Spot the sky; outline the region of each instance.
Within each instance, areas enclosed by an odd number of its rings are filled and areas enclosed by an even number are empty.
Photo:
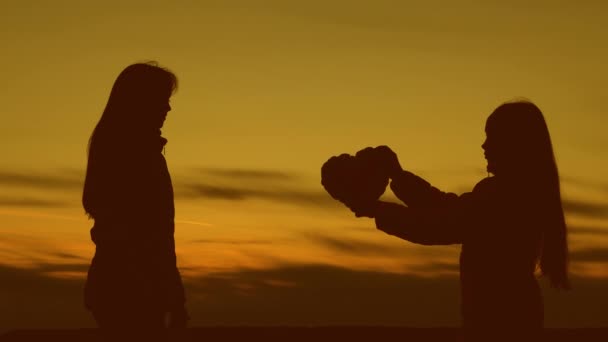
[[[3,1],[0,5],[0,73],[4,80],[0,97],[0,303],[0,329],[95,326],[82,304],[82,285],[95,247],[88,233],[92,225],[80,205],[88,139],[101,114],[116,76],[130,63],[153,60],[175,72],[180,83],[162,134],[169,140],[165,152],[176,192],[176,249],[194,325],[283,325],[372,324],[422,326],[458,326],[458,246],[423,247],[379,233],[371,219],[359,219],[325,193],[320,183],[320,167],[330,156],[355,152],[367,146],[388,145],[397,153],[403,166],[445,191],[463,193],[487,176],[482,148],[485,120],[492,110],[505,101],[526,97],[542,109],[550,131],[561,178],[563,203],[568,224],[574,290],[568,293],[553,291],[542,281],[547,327],[606,326],[608,273],[608,170],[607,61],[608,5],[602,1],[395,1],[391,0],[223,1]]]

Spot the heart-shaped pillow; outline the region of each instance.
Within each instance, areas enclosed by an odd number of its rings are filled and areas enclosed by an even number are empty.
[[[377,200],[384,193],[389,181],[389,176],[379,166],[375,161],[373,153],[363,153],[369,152],[369,148],[360,151],[354,156],[347,154],[343,154],[329,158],[323,165],[321,169],[321,183],[329,194],[335,199],[347,205],[354,203],[363,203]]]

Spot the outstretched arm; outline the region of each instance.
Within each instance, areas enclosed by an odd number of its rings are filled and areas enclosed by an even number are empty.
[[[463,213],[459,210],[458,206],[446,206],[442,208],[409,208],[399,204],[387,202],[378,201],[373,210],[373,215],[377,228],[389,234],[414,243],[426,245],[445,245],[462,243],[466,224]]]
[[[460,196],[453,193],[445,193],[433,187],[423,179],[410,172],[403,170],[395,153],[388,146],[379,146],[375,148],[367,148],[358,152],[356,156],[376,163],[381,170],[392,179],[391,188],[397,197],[408,206],[378,201],[363,203],[345,203],[359,217],[363,216],[375,218],[377,228],[387,233],[415,243],[427,245],[442,245],[462,243],[467,229],[471,224],[470,219],[474,217],[475,206],[472,193],[466,193]]]
[[[404,203],[411,208],[432,208],[437,209],[445,207],[449,209],[449,207],[456,206],[459,199],[458,195],[444,192],[434,187],[424,179],[408,171],[402,170],[393,174],[390,186],[394,194]]]

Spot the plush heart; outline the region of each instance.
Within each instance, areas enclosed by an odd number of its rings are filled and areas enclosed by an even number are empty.
[[[324,163],[321,169],[321,183],[329,194],[335,199],[340,201],[345,204],[354,203],[363,203],[376,200],[384,193],[389,181],[388,175],[375,163],[373,154],[367,153],[360,151],[355,156],[344,154],[332,157]]]

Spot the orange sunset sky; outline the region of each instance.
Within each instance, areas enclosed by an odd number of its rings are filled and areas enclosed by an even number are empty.
[[[95,325],[82,304],[82,286],[94,247],[88,234],[93,222],[87,220],[80,203],[86,160],[86,145],[119,71],[133,62],[156,60],[176,73],[181,84],[162,132],[169,141],[165,151],[176,193],[176,249],[194,325],[283,325],[370,324],[424,326],[459,326],[457,246],[425,248],[379,233],[371,219],[359,219],[325,193],[320,183],[320,167],[330,156],[383,144],[393,147],[404,166],[445,191],[465,192],[486,175],[482,148],[485,119],[500,103],[523,96],[543,109],[551,134],[562,181],[562,195],[568,224],[574,291],[562,294],[548,288],[543,280],[547,327],[608,326],[608,227],[608,99],[608,43],[608,4],[603,1],[394,1],[390,0],[222,1],[23,1],[0,3],[0,74],[3,80],[0,95],[0,332],[16,328],[87,327]]]

